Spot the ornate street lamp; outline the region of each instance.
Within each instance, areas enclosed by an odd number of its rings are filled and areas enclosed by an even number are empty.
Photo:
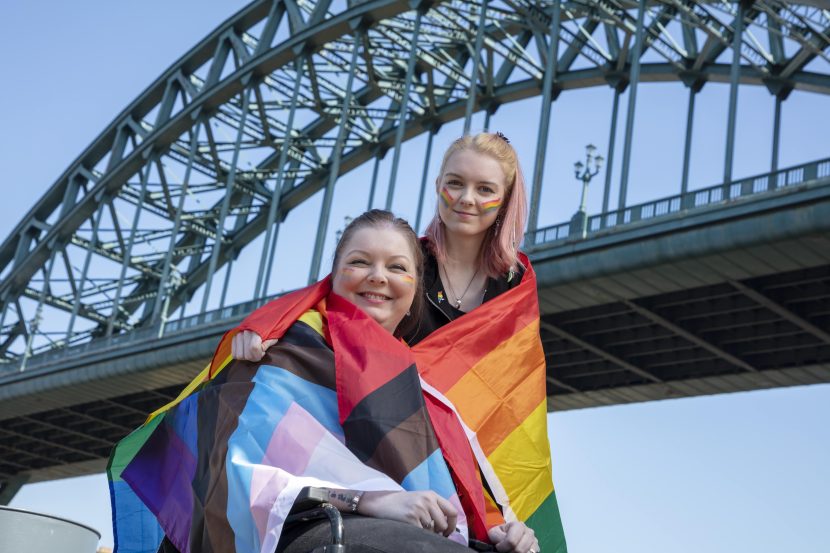
[[[587,221],[586,206],[588,186],[592,178],[598,174],[601,169],[604,158],[601,156],[595,156],[597,148],[592,144],[586,145],[586,160],[584,164],[579,160],[574,164],[575,172],[575,178],[582,182],[582,190],[579,208],[571,220],[569,236],[579,236],[584,239],[587,234]]]

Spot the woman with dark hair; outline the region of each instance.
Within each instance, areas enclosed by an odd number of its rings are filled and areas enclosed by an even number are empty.
[[[517,153],[502,133],[482,133],[455,140],[444,154],[436,186],[437,208],[421,245],[425,255],[423,309],[404,336],[414,353],[425,389],[454,411],[464,426],[484,487],[486,539],[500,550],[524,553],[519,544],[541,540],[552,553],[564,552],[566,548],[550,475],[550,458],[546,427],[545,359],[538,333],[538,303],[534,274],[526,256],[519,251],[527,214],[527,196]],[[274,337],[258,311],[245,320],[233,341],[233,357],[257,361]],[[509,458],[505,453],[509,441],[514,441]]]

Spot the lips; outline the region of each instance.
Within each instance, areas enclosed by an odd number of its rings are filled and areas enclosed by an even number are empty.
[[[363,292],[357,294],[370,302],[377,302],[379,303],[393,299],[385,295],[371,292]]]
[[[453,210],[457,215],[469,217],[476,216],[476,214],[474,213],[461,212],[459,211]]]

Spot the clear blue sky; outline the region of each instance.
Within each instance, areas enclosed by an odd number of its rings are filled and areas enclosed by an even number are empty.
[[[715,553],[796,551],[806,553],[830,551],[830,474],[830,385],[685,399],[557,413],[550,418],[555,484],[572,553],[628,552]],[[0,4],[3,85],[0,89],[0,157],[4,173],[5,202],[0,202],[0,235],[5,236],[67,166],[128,103],[189,48],[246,3],[238,1],[56,1],[24,2],[14,0]],[[578,205],[578,190],[570,169],[589,141],[607,149],[611,93],[605,88],[565,93],[554,105],[543,201],[542,223],[565,221]],[[679,187],[686,94],[680,84],[641,86],[630,185],[632,203],[674,193]],[[76,519],[103,531],[102,545],[112,545],[105,476],[97,476],[24,486],[11,505]],[[781,166],[830,156],[825,129],[830,128],[830,98],[796,92],[784,106]],[[716,184],[721,178],[727,93],[725,86],[707,85],[699,97],[691,176],[692,188]],[[736,177],[763,172],[769,167],[772,98],[764,89],[741,89],[735,168]],[[511,138],[523,156],[525,172],[531,174],[539,101],[531,100],[499,110],[493,124]],[[594,185],[589,196],[589,210],[595,211],[601,201],[601,186]],[[457,124],[438,136],[436,152],[459,131]],[[401,167],[402,174],[420,175],[420,161]],[[395,205],[406,216],[410,207],[403,199]],[[407,147],[417,153],[423,140]],[[350,179],[366,179],[358,170]],[[352,207],[338,206],[344,215]]]

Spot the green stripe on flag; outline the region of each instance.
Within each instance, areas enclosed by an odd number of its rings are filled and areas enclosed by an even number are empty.
[[[527,519],[526,524],[534,530],[536,537],[539,542],[542,553],[567,553],[567,547],[557,501],[553,491],[532,515]]]
[[[138,428],[117,443],[112,452],[107,470],[109,477],[112,482],[120,481],[122,472],[135,456],[142,447],[153,432],[163,419],[166,413],[155,417],[148,423]]]

